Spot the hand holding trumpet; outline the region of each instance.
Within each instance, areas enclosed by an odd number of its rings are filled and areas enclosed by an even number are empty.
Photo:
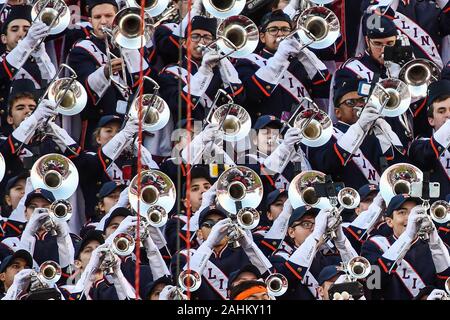
[[[104,74],[107,79],[111,77],[110,72],[110,68],[109,66],[111,65],[112,74],[114,75],[122,70],[124,61],[123,60],[122,58],[113,58],[106,64],[104,70]]]

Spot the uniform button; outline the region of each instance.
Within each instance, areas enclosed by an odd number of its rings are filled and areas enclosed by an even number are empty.
[[[55,146],[55,150],[58,151],[59,151],[59,147],[57,146]]]
[[[3,102],[4,100],[4,98],[2,96],[0,99],[0,102]],[[2,111],[3,111],[3,110],[2,109]]]
[[[103,109],[99,109],[99,113],[102,114],[104,112]]]
[[[105,162],[108,163],[109,163],[109,159],[106,159]]]
[[[277,244],[276,241],[273,241],[272,244],[273,245],[275,246]]]
[[[361,230],[358,230],[357,233],[360,234],[361,234]]]
[[[269,90],[271,87],[268,85],[266,85],[265,88]]]
[[[18,145],[18,143],[14,143],[14,146],[17,147]]]
[[[4,110],[0,110],[0,114],[3,115],[5,111]]]
[[[195,98],[192,99],[193,102],[197,102],[197,99]]]
[[[101,181],[96,181],[98,182],[95,184],[100,185],[102,184]]]
[[[175,76],[174,79],[177,80],[180,78],[177,76]]]
[[[23,229],[25,227],[23,225],[19,225],[19,229]]]
[[[12,172],[13,171],[9,170],[7,172],[8,175],[12,174]]]
[[[298,270],[297,271],[300,273],[302,272],[302,268],[300,267],[296,269]]]
[[[237,90],[237,86],[233,86],[233,90]]]
[[[262,113],[261,112],[257,112],[256,114],[258,117],[262,115]]]

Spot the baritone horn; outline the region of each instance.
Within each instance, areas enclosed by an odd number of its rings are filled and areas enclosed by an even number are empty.
[[[419,99],[423,98],[427,96],[427,91],[429,84],[440,79],[441,73],[439,67],[433,62],[429,60],[425,59],[413,59],[405,64],[401,69],[398,78],[406,83],[413,99]]]
[[[170,0],[145,0],[144,3],[144,9],[146,13],[152,17],[155,17],[163,13],[169,5]],[[141,7],[141,1],[137,0],[128,0],[127,3],[128,7],[135,7],[140,9]]]
[[[450,205],[447,201],[439,200],[433,203],[430,208],[430,214],[432,218],[436,223],[440,223],[441,224],[450,221]]]
[[[197,290],[200,288],[202,280],[201,279],[201,275],[196,271],[191,269],[189,270],[183,270],[179,275],[178,279],[178,283],[180,287],[183,291],[188,291],[188,290],[192,292]]]
[[[161,227],[168,221],[168,214],[175,204],[176,198],[176,189],[174,184],[168,176],[162,172],[157,170],[144,170],[140,176],[140,181],[138,181],[139,175],[136,175],[131,181],[128,192],[130,204],[133,210],[148,219],[149,224],[155,227]],[[140,183],[140,193],[139,195],[138,188]]]
[[[141,85],[147,80],[153,84],[154,91],[152,94],[144,93],[141,97],[138,93],[131,104],[128,114],[129,118],[139,119],[139,110],[142,106],[141,115],[143,119],[142,127],[145,132],[155,132],[166,126],[170,119],[170,110],[166,102],[162,98],[157,95],[160,87],[154,80],[144,75]],[[140,92],[140,86],[136,93]]]
[[[30,175],[31,182],[34,189],[42,188],[51,191],[56,199],[67,199],[77,190],[79,179],[78,171],[72,161],[68,158],[60,154],[48,154],[39,158],[34,164],[31,170]]]
[[[242,208],[250,207],[251,208],[256,208],[261,202],[263,195],[263,188],[262,181],[256,172],[249,168],[244,166],[235,166],[224,171],[219,177],[217,181],[217,189],[216,193],[217,199],[221,207],[228,212],[235,215]]]
[[[270,295],[275,296],[281,296],[286,293],[286,292],[288,288],[288,281],[286,277],[282,274],[278,273],[272,273],[266,278],[265,282],[267,286],[268,292]]]
[[[229,103],[220,106],[214,109],[212,115],[207,117],[207,122],[214,124],[219,124],[224,134],[222,138],[226,141],[239,141],[249,135],[251,128],[251,119],[249,113],[241,106],[233,103]],[[211,107],[211,112],[213,109]]]
[[[235,16],[240,14],[244,8],[246,4],[246,0],[202,0],[203,5],[206,11],[212,16],[219,19],[225,19],[230,17]]]
[[[58,200],[57,200],[50,205],[49,212],[52,219],[58,219],[63,221],[67,221],[71,218],[73,210],[71,203],[69,201],[62,199]]]
[[[415,166],[407,163],[400,163],[392,165],[385,170],[380,178],[380,183],[379,183],[381,195],[387,205],[394,196],[398,194],[410,194],[411,190],[411,186],[412,182],[419,182],[423,181],[423,174],[421,170]]]
[[[288,193],[288,197],[294,209],[299,208],[297,207],[308,205],[317,208],[322,209],[331,208],[331,205],[329,199],[322,197],[318,197],[315,190],[313,185],[316,183],[325,183],[325,174],[319,171],[311,170],[307,171],[304,171],[294,177],[294,178],[289,186]]]

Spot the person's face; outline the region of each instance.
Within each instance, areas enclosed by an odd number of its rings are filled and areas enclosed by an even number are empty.
[[[339,275],[338,275],[325,282],[322,284],[323,285],[318,287],[318,291],[319,295],[322,299],[323,300],[330,300],[329,294],[329,290],[330,288],[336,281],[339,277]]]
[[[103,212],[109,212],[109,211],[118,201],[120,196],[121,190],[122,189],[118,188],[115,190],[110,194],[102,199],[102,200],[99,204],[99,209]]]
[[[201,206],[202,198],[203,193],[210,189],[211,185],[211,184],[207,179],[203,178],[196,178],[191,181],[190,188],[190,200],[191,208],[193,212],[197,211],[200,207]]]
[[[105,125],[105,126],[101,128],[98,135],[96,139],[96,142],[101,146],[102,146],[109,142],[119,131],[121,126],[118,122],[112,122]]]
[[[366,36],[366,42],[368,49],[369,52],[374,59],[381,64],[384,64],[384,51],[386,46],[394,46],[396,41],[396,36],[392,36],[390,37],[378,39],[370,39]]]
[[[105,231],[105,238],[107,238],[117,229],[120,224],[120,223],[126,218],[122,216],[118,216],[113,218],[108,226]]]
[[[289,237],[293,240],[296,246],[300,246],[305,240],[313,231],[314,229],[315,217],[314,217],[310,215],[306,215],[299,220],[293,223],[291,227],[288,228],[288,233]]]
[[[10,109],[11,115],[8,115],[7,120],[8,124],[11,125],[15,130],[19,126],[22,121],[36,108],[36,101],[30,98],[24,97],[22,98],[16,99]]]
[[[258,293],[255,293],[251,295],[245,299],[243,300],[270,300],[270,298],[267,292],[262,292]]]
[[[287,199],[287,196],[285,195],[280,195],[272,205],[270,205],[269,209],[267,212],[267,216],[270,221],[274,221],[279,215],[282,212],[284,203]]]
[[[6,268],[5,272],[1,273],[0,276],[0,282],[1,280],[4,284],[5,290],[6,292],[11,285],[12,285],[15,275],[26,267],[26,262],[24,259],[20,258],[16,258],[9,267]]]
[[[350,125],[354,124],[358,119],[357,111],[365,105],[365,98],[358,95],[357,91],[353,91],[344,95],[339,101],[339,106],[335,108],[335,112],[336,118],[340,121]]]
[[[253,280],[257,280],[257,279],[256,275],[250,272],[245,271],[238,275],[238,276],[233,282],[230,287],[231,288],[236,286],[243,282]]]
[[[197,231],[197,235],[199,239],[203,240],[203,241],[207,239],[211,231],[212,227],[209,225],[205,225],[205,222],[210,223],[208,222],[216,223],[219,221],[224,219],[221,215],[214,213],[207,216],[204,222],[200,227],[201,228]],[[228,241],[228,238],[225,236],[217,246],[217,247],[221,247],[225,245]]]
[[[27,32],[31,25],[30,22],[24,19],[16,19],[9,23],[6,33],[1,35],[1,39],[2,43],[6,46],[7,51],[13,50],[17,45],[19,40],[23,39],[26,36]]]
[[[79,258],[79,259],[75,261],[76,267],[82,272],[86,267],[90,260],[92,252],[101,244],[97,240],[92,240],[86,245],[80,253]]]
[[[25,191],[25,179],[19,179],[10,190],[8,195],[5,196],[5,200],[7,205],[12,207],[12,210],[16,209],[18,204],[20,200],[24,195]]]
[[[149,300],[159,300],[159,296],[162,291],[166,285],[167,284],[161,283],[160,283],[155,286],[150,295]]]
[[[28,222],[33,213],[36,208],[49,208],[51,204],[49,201],[43,198],[39,197],[36,197],[32,199],[28,205],[25,210],[25,217]]]
[[[428,120],[430,124],[435,130],[439,130],[440,127],[449,119],[450,119],[450,98],[447,99],[439,102],[434,102],[433,105],[433,116],[432,118],[428,118]]]
[[[204,53],[201,49],[201,45],[209,45],[214,39],[212,34],[208,31],[199,29],[194,29],[196,30],[192,30],[191,37],[191,41],[189,45],[189,48],[187,48],[188,45],[187,40],[184,42],[183,47],[187,50],[191,50],[192,56],[193,59],[197,61],[201,61]]]
[[[275,150],[278,145],[277,144],[277,140],[280,136],[280,131],[278,128],[264,127],[265,128],[259,129],[257,135],[253,137],[253,141],[259,151],[260,151],[264,154],[269,155]]]
[[[388,226],[392,228],[395,236],[399,237],[405,230],[408,222],[408,218],[412,208],[416,206],[416,203],[413,201],[406,201],[399,209],[394,211],[392,217],[387,217],[386,220]]]
[[[265,31],[260,33],[260,40],[264,45],[267,50],[271,52],[275,52],[278,48],[280,42],[276,39],[287,36],[291,31],[291,27],[289,23],[285,21],[274,21],[269,23]]]
[[[116,6],[107,3],[103,3],[95,6],[92,10],[90,15],[89,21],[92,25],[94,34],[100,39],[104,39],[105,35],[101,29],[103,27],[111,27],[114,17],[117,12]]]

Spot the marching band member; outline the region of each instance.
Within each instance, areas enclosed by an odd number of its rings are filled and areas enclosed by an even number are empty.
[[[2,218],[6,220],[11,214],[18,206],[20,199],[24,196],[25,192],[25,187],[26,179],[29,175],[26,173],[22,173],[9,179],[7,183],[6,183],[4,199],[4,205],[1,210]]]
[[[331,264],[337,264],[339,261],[339,255],[345,264],[357,254],[344,234],[342,230],[342,226],[340,223],[336,231],[337,238],[333,240],[335,247],[339,253],[331,251],[320,250],[323,243],[322,238],[327,230],[327,226],[333,225],[337,221],[332,218],[327,218],[327,211],[308,207],[300,207],[294,210],[289,220],[289,227],[287,231],[288,245],[281,248],[274,252],[271,260],[279,272],[286,276],[289,282],[288,292],[279,299],[303,299],[310,300],[319,298],[318,291],[319,285],[317,279],[322,268]]]
[[[170,65],[163,69],[160,74],[161,95],[168,104],[172,113],[172,119],[176,121],[181,118],[186,118],[186,109],[188,103],[192,104],[192,118],[199,120],[203,120],[211,107],[218,89],[223,88],[233,98],[235,103],[241,105],[245,98],[245,93],[240,79],[234,67],[227,58],[220,60],[221,56],[219,53],[211,49],[202,50],[201,44],[207,46],[215,40],[216,36],[217,21],[213,18],[206,18],[202,16],[195,16],[191,22],[191,39],[190,48],[185,41],[183,47],[192,53],[191,67],[192,67],[190,78],[191,84],[190,90],[191,97],[191,101],[187,101],[188,89],[187,83],[188,71],[187,72],[188,63],[187,56],[183,56],[180,66],[174,65]],[[183,83],[182,92],[179,92],[179,78]],[[178,100],[181,96],[181,110],[178,110]],[[184,38],[187,39],[187,33]],[[219,99],[219,103],[223,101]]]
[[[372,299],[411,299],[418,294],[420,289],[427,285],[435,285],[442,288],[444,282],[440,279],[445,279],[449,276],[450,258],[447,246],[443,243],[431,221],[429,221],[432,229],[429,233],[429,240],[425,241],[418,237],[418,233],[429,218],[421,204],[420,199],[402,195],[396,195],[390,202],[386,212],[386,221],[393,230],[393,235],[388,237],[378,236],[371,237],[363,244],[361,254],[373,265],[378,265],[381,269],[382,278],[380,290],[372,290]]]
[[[382,119],[373,105],[369,103],[365,106],[365,99],[358,95],[358,89],[359,81],[349,79],[340,81],[336,80],[334,95],[335,114],[338,121],[334,126],[334,135],[325,145],[314,148],[307,148],[306,154],[313,168],[332,175],[334,181],[343,181],[345,185],[356,189],[368,183],[378,184],[384,162],[400,161],[404,157],[396,150],[403,148],[400,140],[387,123]],[[368,132],[374,123],[383,128],[384,132],[388,134],[389,139],[386,135]],[[363,107],[364,107],[358,119],[356,110]],[[369,134],[364,137],[365,132]],[[394,149],[391,144],[395,145]]]
[[[253,280],[249,280],[251,281],[246,281],[239,284],[232,288],[230,292],[230,300],[271,300],[268,292],[267,285],[263,281]]]
[[[318,293],[321,298],[321,300],[331,300],[329,296],[329,292],[328,291],[333,284],[336,283],[340,276],[346,274],[342,271],[338,269],[336,265],[329,265],[325,267],[324,267],[320,273],[318,277],[318,282],[319,286],[318,289]]]
[[[0,265],[0,298],[3,300],[14,300],[22,293],[19,291],[23,291],[27,290],[26,286],[18,286],[23,281],[19,281],[21,280],[24,274],[29,274],[30,269],[33,267],[33,259],[28,251],[24,250],[17,250],[13,255],[8,256],[3,259]],[[28,270],[22,273],[18,275],[22,270]],[[8,296],[5,296],[8,292]]]
[[[415,140],[411,145],[409,149],[409,156],[412,163],[416,165],[422,170],[431,172],[430,179],[431,181],[440,183],[440,199],[444,199],[446,195],[450,193],[450,106],[450,80],[442,80],[433,83],[429,86],[428,97],[428,120],[434,132],[430,138],[423,138]]]
[[[68,62],[78,75],[78,81],[83,84],[88,94],[88,103],[81,113],[83,130],[79,145],[87,149],[91,149],[90,141],[85,139],[91,136],[100,118],[105,115],[122,115],[126,113],[129,96],[130,92],[122,87],[126,85],[116,74],[126,67],[126,75],[121,75],[127,78],[127,82],[134,90],[139,84],[139,74],[141,58],[138,48],[134,50],[124,48],[120,49],[120,53],[114,48],[109,49],[117,58],[111,58],[111,62],[106,55],[105,34],[101,28],[110,27],[118,8],[115,0],[94,0],[89,2],[89,15],[93,30],[90,37],[86,39],[82,39],[73,46],[68,58]],[[143,75],[155,78],[156,74],[151,74],[151,69],[145,58],[143,64]],[[110,79],[120,82],[122,86],[116,85]],[[111,69],[113,74],[109,75]]]
[[[309,97],[327,99],[331,76],[324,65],[312,52],[305,48],[301,50],[302,44],[294,38],[288,38],[279,42],[277,38],[287,36],[292,30],[292,22],[288,15],[279,10],[265,15],[260,26],[260,41],[265,45],[261,53],[253,53],[237,61],[236,67],[243,82],[246,92],[246,108],[254,120],[262,115],[271,114],[283,120],[287,119],[292,105],[297,103],[304,96]]]

